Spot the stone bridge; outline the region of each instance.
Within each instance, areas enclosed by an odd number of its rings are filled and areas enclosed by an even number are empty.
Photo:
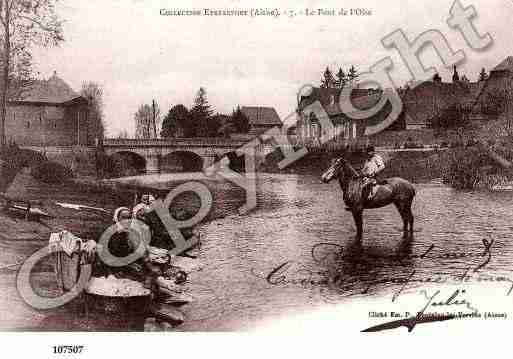
[[[227,154],[235,151],[247,142],[243,141],[223,138],[183,138],[181,139],[173,138],[171,139],[105,139],[103,145],[105,153],[109,156],[115,156],[122,157],[128,160],[142,172],[149,174],[164,172],[189,172],[200,171],[210,166]]]

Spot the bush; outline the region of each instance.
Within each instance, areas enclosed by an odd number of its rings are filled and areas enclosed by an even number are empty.
[[[31,168],[31,175],[36,179],[42,182],[47,183],[53,184],[58,183],[62,183],[68,180],[73,177],[72,170],[58,163],[49,161],[45,161]]]
[[[509,179],[501,167],[495,164],[488,154],[481,149],[474,147],[466,147],[468,148],[455,150],[450,155],[447,162],[449,164],[444,168],[442,177],[444,182],[458,189],[469,189],[484,188],[489,189],[498,184],[503,184]],[[498,153],[509,159],[511,153],[505,150],[501,151],[497,150]]]

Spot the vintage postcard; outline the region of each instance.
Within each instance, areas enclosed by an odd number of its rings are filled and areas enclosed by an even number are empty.
[[[252,333],[277,338],[308,333],[315,341],[335,334],[357,340],[443,336],[464,331],[497,336],[513,326],[513,44],[511,40],[512,0],[427,0],[386,2],[375,0],[276,1],[0,0],[0,285],[0,330],[6,338],[54,332],[40,353],[46,357],[86,357],[100,348],[86,341],[58,335],[84,332],[92,340],[105,331],[127,338],[135,332],[139,342],[123,339],[129,357],[158,337],[166,344],[185,333],[200,333],[208,342],[212,332]],[[143,332],[159,332],[152,339]]]

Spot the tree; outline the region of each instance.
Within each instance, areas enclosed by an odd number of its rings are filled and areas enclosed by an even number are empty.
[[[216,116],[216,120],[220,125],[217,134],[219,136],[228,137],[232,134],[237,132],[237,130],[234,125],[233,122],[233,118],[234,117],[223,114],[219,114],[219,113],[214,116],[215,118]]]
[[[198,136],[203,137],[208,136],[211,131],[211,127],[208,122],[212,115],[213,111],[210,106],[207,99],[206,90],[202,87],[200,87],[199,91],[198,91],[194,101],[194,105],[190,112],[191,112],[192,126],[194,136]]]
[[[248,117],[241,111],[240,106],[236,106],[238,107],[233,111],[231,118],[231,121],[235,130],[239,133],[248,133],[250,129],[250,126]]]
[[[439,115],[433,118],[431,126],[434,128],[440,128],[444,129],[453,128],[464,126],[468,123],[467,119],[469,114],[468,112],[464,110],[461,104],[455,103],[443,109]]]
[[[488,77],[487,73],[486,72],[485,68],[482,68],[479,74],[479,81],[485,81]]]
[[[154,100],[151,105],[147,104],[141,105],[138,110],[134,115],[135,125],[136,130],[135,135],[136,138],[145,138],[143,139],[157,138],[157,123],[159,122],[158,117],[160,117],[160,109],[158,104]]]
[[[502,90],[490,91],[486,93],[486,97],[485,104],[483,109],[483,113],[490,116],[497,117],[503,113],[506,109],[508,102],[508,92],[504,89]]]
[[[354,86],[358,81],[359,75],[358,71],[355,67],[354,65],[351,65],[347,75],[347,81],[351,84],[349,85]]]
[[[90,121],[91,125],[92,136],[100,141],[104,138],[105,127],[104,122],[104,115],[103,110],[104,106],[103,99],[103,89],[98,83],[92,82],[83,82],[81,90],[81,95],[88,100],[89,114]]]
[[[210,137],[216,137],[220,135],[219,131],[220,131],[221,126],[223,125],[224,117],[226,115],[217,114],[210,117],[207,122],[207,136]]]
[[[321,87],[324,88],[334,88],[335,86],[335,79],[329,67],[327,67],[323,75],[323,79],[321,79]]]
[[[135,124],[136,131],[135,129],[135,138],[140,138],[147,139],[152,138],[153,127],[152,118],[153,112],[151,106],[147,104],[142,104],[137,111],[134,116]]]
[[[177,105],[173,106],[163,120],[162,125],[161,137],[165,138],[176,137],[191,137],[191,117],[188,109],[182,104]]]
[[[339,68],[339,70],[336,75],[337,78],[335,82],[335,87],[342,89],[345,85],[347,81],[347,77],[345,73],[342,68]]]
[[[57,15],[55,9],[55,0],[0,0],[0,35],[3,48],[0,54],[1,75],[0,86],[0,144],[3,148],[6,144],[5,127],[6,111],[7,103],[9,99],[21,94],[23,90],[32,79],[32,50],[34,46],[48,47],[57,45],[63,41],[62,22]]]
[[[161,125],[161,112],[160,107],[157,101],[153,100],[152,101],[152,120],[151,120],[153,128],[153,132],[154,138],[157,138],[160,131],[159,129]]]

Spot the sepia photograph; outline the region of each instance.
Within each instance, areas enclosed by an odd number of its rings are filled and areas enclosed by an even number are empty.
[[[375,0],[276,1],[0,0],[0,332],[7,336],[48,336],[40,353],[46,357],[97,357],[87,340],[116,334],[130,357],[131,346],[156,340],[214,341],[221,347],[231,332],[273,337],[311,335],[314,342],[339,333],[341,338],[421,338],[470,331],[477,335],[509,332],[513,317],[513,48],[511,37],[512,0],[428,0],[383,2]],[[247,345],[259,346],[256,340],[248,339]]]

